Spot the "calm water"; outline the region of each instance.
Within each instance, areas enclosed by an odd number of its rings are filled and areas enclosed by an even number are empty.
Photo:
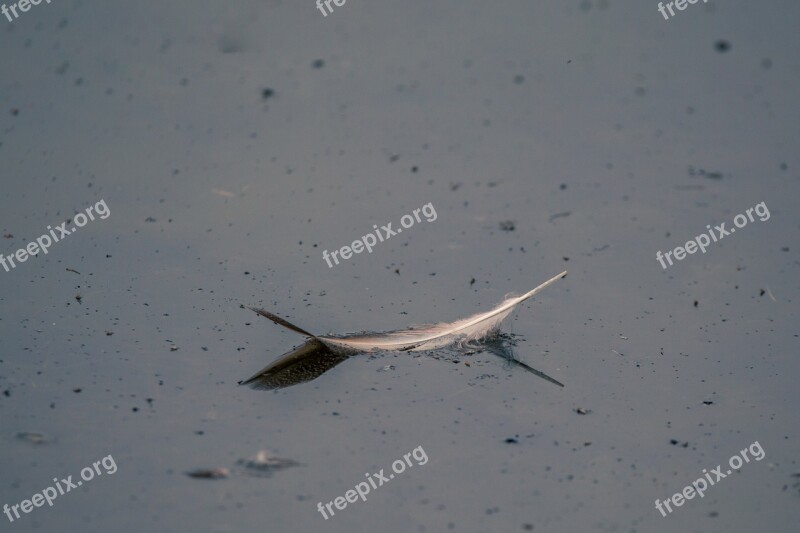
[[[34,6],[10,24],[0,16],[0,252],[6,257],[102,199],[111,211],[7,272],[0,267],[0,504],[14,505],[111,454],[117,467],[12,522],[0,515],[3,531],[414,531],[793,532],[800,517],[798,354],[799,116],[798,4],[788,1],[699,3],[664,21],[655,3],[613,1],[346,3],[324,18],[312,2],[103,2],[74,0]],[[565,384],[563,389],[484,352],[467,355],[404,353],[351,357],[312,382],[276,391],[256,391],[236,384],[304,340],[245,309],[262,306],[317,334],[376,331],[455,319],[488,309],[510,292],[522,293],[566,268],[570,275],[520,307],[503,328],[516,334],[519,359]],[[757,440],[766,453],[663,518],[655,506]],[[764,201],[771,214],[663,270],[655,257]],[[331,268],[322,256],[430,202],[438,214]],[[428,457],[326,520],[317,510],[420,446]],[[254,473],[238,462],[264,450],[301,464]],[[226,479],[193,479],[185,474],[196,469],[229,469]]]

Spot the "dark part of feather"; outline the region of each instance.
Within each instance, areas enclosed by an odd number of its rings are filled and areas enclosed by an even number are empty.
[[[315,379],[335,366],[348,359],[348,355],[337,353],[331,350],[318,340],[312,339],[288,352],[246,380],[239,382],[240,385],[249,385],[252,389],[263,390],[275,390],[310,381]]]

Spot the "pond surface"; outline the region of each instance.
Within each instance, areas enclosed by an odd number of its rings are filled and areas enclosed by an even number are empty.
[[[6,524],[11,531],[387,531],[620,531],[795,531],[800,515],[798,357],[800,85],[796,2],[711,1],[692,5],[665,21],[654,2],[603,1],[346,3],[324,17],[312,2],[186,0],[166,3],[75,1],[36,4],[10,23],[0,16],[0,253],[16,262],[7,272],[0,266],[0,504],[17,505],[87,467],[92,479]],[[519,360],[565,385],[560,387],[484,351],[393,352],[349,357],[310,382],[267,392],[236,385],[305,340],[248,310],[261,307],[316,335],[403,329],[415,324],[448,322],[490,309],[509,293],[522,294],[565,269],[569,275],[518,307],[504,323]],[[751,453],[739,469],[662,517],[653,502],[666,500],[746,448]],[[732,233],[683,259],[673,250],[723,222]],[[69,235],[22,263],[15,253],[68,220]],[[341,250],[390,222],[396,233],[357,254]],[[400,222],[430,203],[436,215]],[[369,484],[369,494],[347,502],[347,492]],[[655,254],[671,251],[673,264],[663,269]],[[339,250],[330,267],[322,253]]]

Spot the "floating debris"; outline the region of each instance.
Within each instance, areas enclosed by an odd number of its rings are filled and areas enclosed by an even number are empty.
[[[301,466],[301,463],[290,459],[281,458],[274,456],[269,450],[260,450],[253,456],[247,459],[239,459],[236,464],[245,469],[247,474],[257,476],[270,476],[275,472],[295,466]]]
[[[710,179],[717,180],[721,180],[723,177],[723,173],[719,172],[707,171],[701,168],[696,169],[692,166],[688,166],[688,175],[693,177],[694,176],[701,176]]]
[[[199,469],[188,472],[185,473],[190,477],[197,479],[223,479],[229,477],[230,471],[226,468],[215,468],[211,469]]]
[[[386,365],[376,371],[381,372],[386,372],[390,371],[395,370],[395,366],[391,365]]]
[[[33,445],[40,445],[45,444],[49,442],[49,440],[44,434],[36,432],[20,432],[16,434],[17,439],[18,439]]]
[[[793,483],[792,488],[797,489],[799,495],[800,493],[800,481],[797,481]],[[796,478],[800,478],[800,473],[795,473],[790,477]],[[784,491],[788,488],[786,487],[788,486],[784,485],[783,489]]]
[[[766,291],[768,295],[773,302],[775,302],[777,301],[773,295],[769,287],[767,285],[766,290]]]
[[[212,192],[215,194],[225,197],[230,198],[234,198],[238,196],[236,194],[226,190],[216,188],[212,188]]]
[[[499,226],[500,230],[505,231],[514,231],[515,229],[515,222],[511,220],[506,220],[508,221],[501,221],[499,222]]]
[[[80,275],[80,271],[79,273],[77,270],[70,268],[66,268],[66,271],[69,272],[71,272]]]
[[[575,412],[580,415],[586,415],[590,413],[591,411],[587,409],[580,407],[575,409]]]
[[[728,41],[720,39],[716,41],[715,46],[716,51],[720,53],[724,53],[730,50],[731,49],[731,45]]]

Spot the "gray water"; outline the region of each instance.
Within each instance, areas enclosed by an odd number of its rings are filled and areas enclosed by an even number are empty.
[[[34,6],[10,24],[0,15],[0,254],[8,255],[103,199],[110,212],[0,276],[0,504],[15,505],[110,454],[116,467],[12,522],[0,514],[3,531],[411,531],[790,532],[800,519],[798,354],[798,229],[800,85],[796,2],[700,1],[664,21],[655,2],[588,0],[524,2],[347,2],[325,18],[312,2],[244,1],[107,2],[67,0]],[[455,319],[489,309],[510,292],[523,293],[565,269],[568,276],[518,308],[503,328],[517,335],[516,356],[565,385],[562,389],[486,352],[460,356],[413,352],[351,358],[309,383],[269,392],[236,385],[304,339],[254,314],[247,306],[263,307],[316,334],[379,331]],[[664,270],[655,257],[762,202],[771,213]],[[663,518],[653,501],[667,499],[756,441],[765,453]],[[331,268],[321,256],[430,203],[438,214]],[[420,446],[429,461],[411,467],[326,520],[317,510]],[[301,464],[257,475],[236,462],[261,450]],[[187,471],[228,468],[225,479],[194,479]]]

